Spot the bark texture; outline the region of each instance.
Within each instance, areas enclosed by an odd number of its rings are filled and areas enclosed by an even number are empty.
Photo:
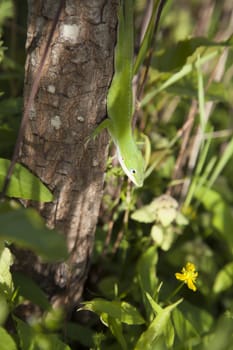
[[[44,67],[39,90],[30,112],[30,119],[26,129],[19,160],[35,173],[52,191],[55,197],[53,203],[41,204],[31,204],[38,208],[50,228],[57,228],[66,235],[70,257],[65,263],[50,265],[41,264],[31,253],[24,261],[23,268],[34,274],[56,303],[65,305],[69,308],[76,304],[81,296],[89,265],[96,225],[102,193],[104,173],[106,161],[108,137],[104,132],[97,140],[86,143],[88,137],[96,125],[106,114],[106,96],[113,72],[114,45],[116,36],[117,8],[117,2],[112,0],[67,0],[50,47],[48,58]],[[26,104],[35,74],[40,61],[50,28],[58,6],[58,1],[50,0],[29,0],[28,32],[27,43],[28,54],[26,63],[25,90],[24,95]]]

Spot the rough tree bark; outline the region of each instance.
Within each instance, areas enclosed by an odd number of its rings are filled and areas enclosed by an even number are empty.
[[[42,204],[29,203],[28,205],[36,206],[46,221],[49,227],[58,229],[66,235],[70,257],[65,263],[50,265],[41,264],[36,257],[30,254],[20,262],[23,269],[37,277],[40,283],[51,296],[54,303],[66,305],[68,309],[78,302],[82,293],[89,265],[98,214],[102,193],[108,138],[104,132],[96,141],[84,144],[96,124],[106,115],[106,96],[113,72],[114,45],[116,36],[117,10],[117,1],[111,0],[67,0],[50,47],[47,61],[44,68],[37,95],[30,112],[30,119],[27,126],[20,154],[20,161],[35,173],[54,193],[55,198],[52,203]],[[29,0],[28,30],[27,41],[28,54],[26,63],[25,78],[24,100],[26,104],[33,81],[59,1],[49,0]]]

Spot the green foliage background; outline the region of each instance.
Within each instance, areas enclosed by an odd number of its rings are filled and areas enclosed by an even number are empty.
[[[20,274],[12,274],[10,270],[14,257],[10,250],[11,242],[33,250],[45,260],[55,261],[66,258],[65,244],[61,236],[54,231],[48,231],[35,211],[22,209],[17,202],[10,200],[0,204],[0,334],[1,344],[6,344],[6,349],[107,349],[162,350],[166,349],[185,350],[233,350],[233,232],[233,161],[232,115],[233,105],[233,76],[232,24],[229,19],[232,14],[231,1],[194,1],[168,1],[161,20],[160,28],[148,80],[137,118],[137,130],[147,162],[146,180],[142,189],[135,189],[124,179],[122,171],[109,160],[107,170],[105,190],[97,230],[92,264],[84,296],[85,302],[75,314],[75,318],[68,320],[62,309],[52,309],[46,295],[35,282]],[[0,0],[0,61],[0,158],[0,183],[2,185],[8,162],[4,158],[10,158],[16,137],[22,111],[23,71],[25,57],[24,46],[26,34],[26,1],[20,2],[20,7],[9,0]],[[14,174],[13,184],[8,195],[13,197],[28,198],[28,192],[34,200],[49,201],[52,195],[39,181],[20,166]],[[199,274],[196,282],[197,292],[192,291],[175,279],[175,273],[180,272],[187,262],[194,263]],[[29,300],[43,311],[40,317],[32,313],[26,322],[17,316],[17,310],[25,300]],[[135,28],[138,39],[145,1],[139,0],[135,2]],[[20,193],[21,181],[29,182],[29,187]],[[183,146],[181,157],[184,163],[178,161]],[[187,134],[187,144],[183,145]]]

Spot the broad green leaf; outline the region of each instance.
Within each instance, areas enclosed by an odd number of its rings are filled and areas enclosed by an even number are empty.
[[[35,349],[35,344],[34,333],[33,329],[24,322],[21,320],[15,317],[14,316],[15,323],[16,321],[16,326],[20,344],[20,349],[25,350],[31,350]]]
[[[1,350],[17,350],[16,344],[15,343],[13,339],[10,335],[4,328],[0,327],[0,346]],[[27,350],[29,350],[28,348]]]
[[[20,209],[4,213],[0,215],[0,237],[15,243],[21,247],[30,249],[47,261],[53,261],[62,260],[67,257],[67,252],[65,238],[60,234],[54,230],[51,230],[46,227],[38,213],[33,209]]]
[[[13,5],[12,1],[7,1],[5,0],[0,2],[0,26],[2,26],[4,21],[7,19],[5,18],[9,18],[13,17],[14,11]]]
[[[194,335],[198,336],[204,333],[209,331],[213,324],[214,320],[213,316],[203,308],[198,307],[186,301],[185,301],[180,305],[179,309],[185,319],[189,324],[186,324],[186,329],[188,333],[187,334],[187,338],[189,338],[191,333]],[[177,311],[176,309],[175,312]]]
[[[66,344],[59,339],[59,335],[42,333],[38,333],[35,337],[35,348],[31,349],[34,350],[54,350],[52,349],[61,350],[71,350],[71,348]]]
[[[45,294],[37,284],[30,278],[19,272],[13,272],[13,277],[14,285],[20,295],[24,297],[25,299],[29,300],[35,304],[39,306],[44,310],[48,310],[52,307],[51,306]]]
[[[146,205],[148,206],[143,206],[143,207],[137,210],[131,214],[131,219],[132,219],[139,222],[146,223],[150,223],[154,222],[156,218],[156,214],[153,210],[150,205]]]
[[[158,257],[157,248],[153,246],[148,248],[145,252],[140,258],[138,262],[137,269],[138,276],[140,285],[144,293],[146,292],[152,295],[155,291],[158,281],[156,275],[156,264],[158,260]]]
[[[215,280],[213,288],[214,293],[219,293],[224,291],[229,288],[233,285],[233,262],[229,262],[231,263],[226,264],[218,273]]]
[[[172,208],[172,207],[170,208],[161,208],[158,212],[158,217],[159,221],[163,227],[167,227],[168,226],[175,220],[177,213],[177,212],[176,208]]]
[[[7,319],[8,315],[10,311],[10,308],[5,296],[1,291],[0,294],[0,325],[3,325]],[[1,340],[1,336],[0,338]]]
[[[44,314],[43,321],[43,326],[46,330],[50,332],[54,332],[59,331],[64,328],[64,323],[66,322],[65,317],[66,317],[64,308],[62,307],[64,306],[57,306],[52,308],[51,308]]]
[[[133,220],[146,223],[150,223],[156,221],[160,223],[161,223],[161,225],[165,227],[171,224],[174,219],[176,218],[177,214],[178,203],[175,199],[168,195],[161,195],[153,200],[150,204],[147,205],[142,207],[134,212],[131,216]]]
[[[17,326],[17,331],[19,336],[21,348],[23,350],[54,350],[52,349],[61,350],[71,350],[69,346],[65,344],[59,339],[57,335],[37,332],[31,327],[26,323],[17,318],[14,318],[16,322]]]
[[[177,225],[181,226],[185,226],[189,224],[189,221],[186,216],[185,216],[180,212],[178,212],[176,217],[176,221]]]
[[[160,71],[167,72],[175,70],[180,68],[185,65],[186,61],[187,61],[188,57],[192,56],[196,52],[198,48],[203,47],[207,48],[208,47],[215,47],[219,46],[222,47],[231,45],[229,42],[214,42],[205,37],[194,37],[192,38],[183,40],[176,43],[165,50],[163,52],[159,53],[154,57],[152,65],[154,67]]]
[[[133,220],[146,223],[150,223],[156,221],[160,223],[161,223],[161,225],[165,227],[170,225],[175,219],[177,215],[177,212],[178,204],[176,200],[170,196],[166,195],[163,195],[156,198],[149,204],[142,207],[134,212],[131,216]]]
[[[156,287],[158,283],[158,280],[156,274],[156,264],[158,260],[158,256],[157,249],[155,246],[153,246],[146,250],[145,252],[140,258],[137,265],[137,271],[139,283],[142,291],[142,296],[144,305],[146,309],[148,317],[149,317],[151,313],[151,309],[148,300],[146,296],[146,292],[150,294],[150,295],[154,295],[156,291]]]
[[[147,296],[150,303],[152,307],[156,314],[155,318],[154,319],[150,324],[148,328],[145,332],[143,332],[138,341],[134,350],[154,350],[154,346],[155,342],[166,330],[167,323],[168,323],[170,319],[170,315],[172,311],[177,305],[181,303],[182,300],[179,300],[175,303],[166,307],[164,309],[152,299],[148,293],[147,292]]]
[[[140,103],[141,107],[145,106],[153,98],[160,92],[176,83],[178,81],[179,81],[192,72],[195,66],[193,62],[185,64],[178,72],[177,72],[168,77],[166,81],[161,84],[160,86],[153,89],[148,92]],[[199,62],[195,64],[197,67],[211,60],[216,57],[219,53],[219,50],[213,50],[215,51],[211,52],[200,58]]]
[[[171,321],[171,319],[169,319],[165,327],[164,334],[165,343],[166,343],[168,349],[174,348],[173,347],[175,336],[175,331],[173,325]],[[173,312],[177,310],[176,308]]]
[[[109,328],[114,336],[117,340],[123,350],[127,350],[128,348],[125,337],[124,337],[122,329],[122,325],[121,322],[117,319],[110,317],[106,314],[104,314],[101,316],[101,320],[105,322],[102,322]]]
[[[172,315],[173,323],[175,328],[176,334],[181,341],[184,342],[189,339],[193,337],[200,337],[197,331],[194,327],[189,320],[187,320],[181,311],[177,308],[173,311]]]
[[[100,315],[104,313],[111,317],[119,320],[120,322],[125,323],[131,325],[141,324],[145,323],[144,319],[142,317],[135,307],[126,302],[114,301],[109,301],[102,299],[98,298],[100,299],[94,299],[91,301],[83,302],[84,306],[79,309],[80,310],[86,310],[94,312]]]
[[[12,197],[25,199],[29,199],[37,201],[46,202],[51,202],[53,199],[53,195],[48,189],[39,179],[39,178],[34,175],[27,169],[23,166],[17,163],[14,168],[14,169],[7,191],[7,196]],[[9,168],[11,162],[6,159],[0,158],[0,188],[1,190],[4,183],[5,177]]]
[[[195,196],[207,209],[213,213],[212,222],[213,225],[227,240],[230,247],[233,251],[233,237],[232,233],[233,221],[233,214],[228,204],[227,204],[219,193],[213,190],[206,187],[202,187],[197,191],[195,192]]]
[[[159,225],[153,225],[151,229],[151,230],[150,234],[153,240],[159,248],[162,244],[164,239],[164,229]]]
[[[218,319],[212,332],[208,334],[207,335],[203,340],[203,344],[197,349],[200,350],[232,350],[232,337],[233,321],[232,317],[227,318],[224,314],[223,316],[222,316]]]
[[[13,263],[13,257],[9,249],[5,247],[1,250],[0,251],[0,291],[1,291],[10,299],[14,286],[13,288],[12,276],[10,270],[10,268]]]

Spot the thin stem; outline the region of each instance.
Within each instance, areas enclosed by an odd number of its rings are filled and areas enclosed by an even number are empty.
[[[179,285],[178,286],[167,298],[166,301],[170,301],[181,289],[184,285],[184,282]]]

